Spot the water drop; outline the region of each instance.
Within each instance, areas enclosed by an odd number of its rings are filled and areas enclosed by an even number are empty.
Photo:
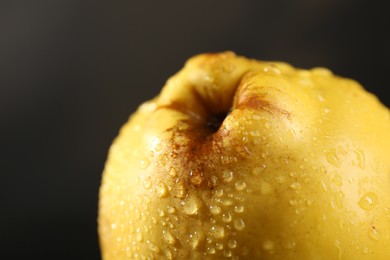
[[[211,228],[211,232],[214,237],[217,238],[223,238],[225,236],[225,232],[224,227],[220,226],[212,226]]]
[[[337,154],[336,149],[332,149],[326,153],[325,156],[328,162],[334,166],[336,167],[340,167],[341,165],[341,161]]]
[[[285,176],[281,175],[280,175],[276,177],[276,181],[280,184],[284,183],[286,178]]]
[[[227,222],[225,223],[231,222],[232,218],[232,215],[229,213],[224,213],[222,216],[222,218],[223,222]]]
[[[176,211],[177,210],[173,207],[168,205],[167,208],[167,212],[171,214],[174,214]]]
[[[145,195],[144,198],[145,205],[146,204],[150,204],[151,202],[151,200],[149,196]]]
[[[336,185],[341,187],[342,185],[342,178],[340,174],[336,174],[333,179],[333,181]]]
[[[148,240],[146,243],[148,244],[150,250],[152,250],[154,252],[158,253],[160,252],[160,248],[156,245]]]
[[[244,210],[244,206],[242,205],[237,205],[234,207],[234,211],[237,213],[242,213]]]
[[[210,180],[213,187],[215,187],[217,183],[218,179],[218,177],[214,175],[212,175],[211,177],[210,175]]]
[[[153,145],[152,145],[154,149],[155,152],[160,152],[162,149],[162,144],[158,142],[158,139],[157,142],[153,142]]]
[[[193,215],[197,213],[201,205],[199,201],[196,197],[192,196],[188,196],[185,201],[182,202],[183,210],[185,214],[189,215]]]
[[[174,168],[170,168],[169,173],[170,176],[172,177],[176,177],[177,175],[177,173],[175,169]]]
[[[314,199],[307,199],[306,202],[307,205],[310,206],[314,203]]]
[[[229,250],[225,251],[224,250],[223,254],[225,257],[230,258],[232,257],[232,252]]]
[[[142,183],[144,184],[144,188],[147,189],[149,189],[151,186],[151,181],[148,179],[147,179]]]
[[[178,184],[177,189],[177,197],[181,199],[184,199],[186,195],[186,191],[184,185],[180,184]]]
[[[176,240],[175,239],[171,233],[169,231],[163,230],[163,239],[168,243],[166,244],[172,245],[174,244]]]
[[[215,190],[215,194],[218,198],[219,197],[223,196],[224,192],[223,189],[219,189]]]
[[[189,236],[189,243],[193,250],[197,249],[200,245],[200,244],[204,237],[203,233],[200,231],[195,231],[194,233]]]
[[[209,207],[210,211],[213,215],[217,215],[221,213],[221,208],[219,206],[215,205],[210,205]]]
[[[136,233],[136,237],[135,237],[138,242],[141,242],[143,240],[143,236],[139,228],[137,228]]]
[[[170,249],[166,249],[165,251],[165,255],[168,260],[172,260],[173,259],[173,255]]]
[[[245,224],[243,220],[241,219],[236,219],[234,222],[234,226],[236,230],[241,231],[245,229]]]
[[[147,160],[141,160],[140,163],[140,167],[141,169],[145,169],[149,166],[150,162]]]
[[[378,203],[378,198],[376,194],[371,192],[367,192],[360,200],[359,203],[360,207],[365,210],[372,210]]]
[[[291,184],[290,187],[295,190],[301,190],[302,189],[302,185],[298,182],[295,182]]]
[[[216,243],[215,248],[218,250],[222,250],[224,247],[225,246],[221,243]]]
[[[381,237],[381,235],[379,231],[374,228],[376,227],[372,227],[370,228],[370,232],[369,234],[370,238],[374,239],[375,240],[379,240]]]
[[[365,167],[365,155],[363,151],[361,150],[355,150],[354,153],[355,151],[357,162],[357,166],[362,169],[366,168]]]
[[[363,247],[362,251],[363,251],[364,254],[368,254],[369,252],[369,251],[368,247]]]
[[[272,251],[274,249],[274,245],[273,241],[269,240],[268,240],[264,242],[263,245],[263,249],[267,251]]]
[[[164,217],[165,215],[165,213],[163,209],[159,208],[157,210],[160,217]]]
[[[229,199],[226,199],[222,201],[222,204],[225,206],[229,206],[233,204],[233,201]]]
[[[235,186],[236,190],[240,191],[246,188],[246,183],[243,181],[239,181],[235,183]]]
[[[117,224],[116,223],[112,223],[111,225],[111,229],[116,229],[117,228]]]
[[[228,247],[232,249],[237,247],[237,241],[235,240],[229,240],[228,243]]]
[[[232,171],[224,171],[223,173],[223,177],[222,175],[224,181],[227,182],[228,182],[232,181],[233,177],[233,175],[234,175]]]
[[[163,183],[159,183],[156,187],[156,192],[158,197],[163,198],[167,196],[168,194],[168,190],[165,184]]]
[[[296,247],[296,243],[293,241],[287,241],[283,243],[283,247],[290,250],[294,249]]]
[[[208,247],[206,250],[207,254],[215,254],[216,251],[214,247]]]
[[[263,166],[253,168],[252,173],[253,175],[258,176],[260,175],[265,171],[266,167],[265,165],[261,165]]]

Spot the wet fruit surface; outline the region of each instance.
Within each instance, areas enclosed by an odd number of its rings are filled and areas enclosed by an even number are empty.
[[[335,76],[327,69],[298,70],[285,63],[261,62],[244,58],[228,53],[198,55],[191,59],[181,71],[169,80],[159,96],[143,104],[132,116],[112,145],[104,172],[99,204],[99,232],[103,259],[380,259],[390,259],[390,139],[390,115],[388,110],[354,81]]]

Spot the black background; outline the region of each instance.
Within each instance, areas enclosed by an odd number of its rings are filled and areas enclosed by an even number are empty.
[[[241,55],[264,60],[281,60],[303,68],[318,66],[328,67],[336,74],[356,79],[389,106],[390,96],[385,92],[388,85],[390,52],[388,9],[375,1],[338,0],[258,1],[92,1],[70,0],[30,1],[0,0],[0,137],[1,144],[0,179],[0,259],[29,259],[36,256],[45,259],[100,259],[96,227],[98,192],[101,174],[109,145],[122,125],[139,104],[157,94],[167,78],[177,71],[190,56],[203,52],[232,50]]]

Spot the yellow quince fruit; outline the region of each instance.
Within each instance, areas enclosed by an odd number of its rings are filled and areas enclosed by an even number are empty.
[[[309,70],[298,69],[282,62],[265,62],[238,56],[231,52],[204,54],[191,58],[177,74],[170,78],[158,96],[142,104],[123,127],[111,147],[104,171],[100,192],[98,223],[101,249],[103,259],[323,259],[390,259],[390,111],[355,81],[337,76],[325,68],[316,68]]]

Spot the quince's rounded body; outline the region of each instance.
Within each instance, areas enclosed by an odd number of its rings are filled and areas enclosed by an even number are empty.
[[[355,81],[338,77],[325,69],[300,70],[279,62],[261,62],[244,58],[228,53],[199,55],[189,60],[181,71],[169,80],[159,96],[143,104],[123,128],[111,147],[103,176],[99,205],[99,232],[103,259],[327,259],[390,259],[390,112],[373,95],[368,93]]]

